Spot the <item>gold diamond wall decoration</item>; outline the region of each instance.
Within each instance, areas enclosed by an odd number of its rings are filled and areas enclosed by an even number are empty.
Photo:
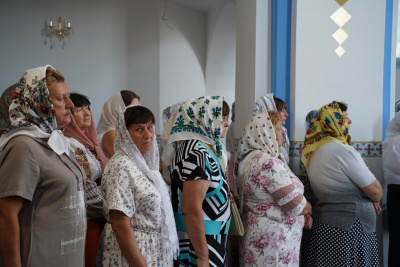
[[[334,0],[341,6],[342,6],[349,0]]]
[[[340,57],[345,53],[345,49],[342,46],[343,42],[348,38],[348,34],[341,28],[351,19],[352,16],[342,7],[348,0],[335,0],[340,6],[340,8],[335,11],[330,17],[339,27],[339,28],[332,36],[336,41],[339,45],[335,50],[335,53]]]

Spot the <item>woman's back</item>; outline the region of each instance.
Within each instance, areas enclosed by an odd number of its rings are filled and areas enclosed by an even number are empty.
[[[367,186],[376,180],[375,178],[363,161],[360,154],[350,146],[334,141],[322,146],[311,155],[310,162],[307,171],[313,192],[316,198],[316,203],[313,209],[313,216],[315,220],[343,229],[349,230],[356,219],[360,219],[367,232],[373,232],[375,229],[376,213],[370,199],[364,194],[360,188]]]

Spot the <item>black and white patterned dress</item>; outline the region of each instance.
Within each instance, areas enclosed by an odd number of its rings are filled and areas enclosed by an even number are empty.
[[[225,266],[225,252],[231,216],[230,204],[228,190],[228,186],[225,178],[222,173],[215,157],[203,144],[196,140],[190,140],[182,143],[178,150],[172,163],[172,169],[171,174],[172,182],[171,186],[172,192],[172,205],[174,210],[180,245],[180,255],[178,259],[175,263],[175,266],[197,266],[197,256],[188,236],[181,211],[182,191],[184,182],[190,180],[202,179],[212,181],[208,189],[202,206],[203,210],[206,238],[209,250],[209,262],[210,266]]]

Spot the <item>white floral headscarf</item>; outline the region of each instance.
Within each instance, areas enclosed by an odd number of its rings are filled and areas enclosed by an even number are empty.
[[[69,154],[70,147],[68,139],[64,137],[61,131],[57,129],[57,123],[54,109],[49,97],[49,92],[46,81],[46,69],[54,67],[47,65],[45,66],[27,70],[21,78],[13,94],[12,101],[9,107],[9,114],[11,125],[6,133],[1,136],[0,143],[0,151],[5,146],[10,139],[17,135],[27,135],[39,138],[49,138],[48,145],[59,155],[63,153]]]
[[[142,105],[133,105],[126,107],[118,117],[116,125],[116,132],[114,146],[115,153],[121,153],[125,154],[137,164],[139,168],[153,183],[161,195],[162,199],[161,207],[162,211],[161,213],[162,219],[166,226],[161,228],[161,233],[163,241],[162,244],[164,259],[170,260],[176,258],[179,252],[179,244],[174,217],[167,185],[165,183],[159,171],[159,153],[156,138],[154,138],[152,148],[143,156],[132,139],[125,125],[124,113],[128,109],[137,107]]]
[[[178,144],[181,141],[196,139],[212,146],[216,152],[217,159],[222,171],[225,173],[227,162],[226,152],[223,144],[220,142],[222,130],[222,118],[223,96],[204,96],[199,98],[190,100],[184,103],[177,112],[172,115],[164,129],[162,136],[163,142],[165,146],[162,158],[164,166],[170,166],[171,163],[175,155]]]

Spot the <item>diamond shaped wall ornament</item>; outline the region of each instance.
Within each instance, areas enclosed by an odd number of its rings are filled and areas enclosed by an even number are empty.
[[[342,7],[340,7],[336,12],[332,14],[330,18],[340,27],[341,27],[345,24],[351,19],[351,15]]]
[[[340,57],[346,52],[342,46],[343,42],[348,38],[348,34],[341,28],[351,19],[351,15],[342,7],[348,0],[335,0],[340,6],[340,8],[335,11],[330,17],[339,27],[339,28],[332,36],[337,42],[340,45],[335,49],[335,53]]]
[[[345,51],[343,47],[341,46],[340,46],[335,49],[335,53],[340,57],[345,53]]]
[[[341,6],[342,6],[349,0],[334,0]]]
[[[332,35],[333,37],[338,43],[340,45],[348,38],[348,34],[341,28],[340,28]]]

